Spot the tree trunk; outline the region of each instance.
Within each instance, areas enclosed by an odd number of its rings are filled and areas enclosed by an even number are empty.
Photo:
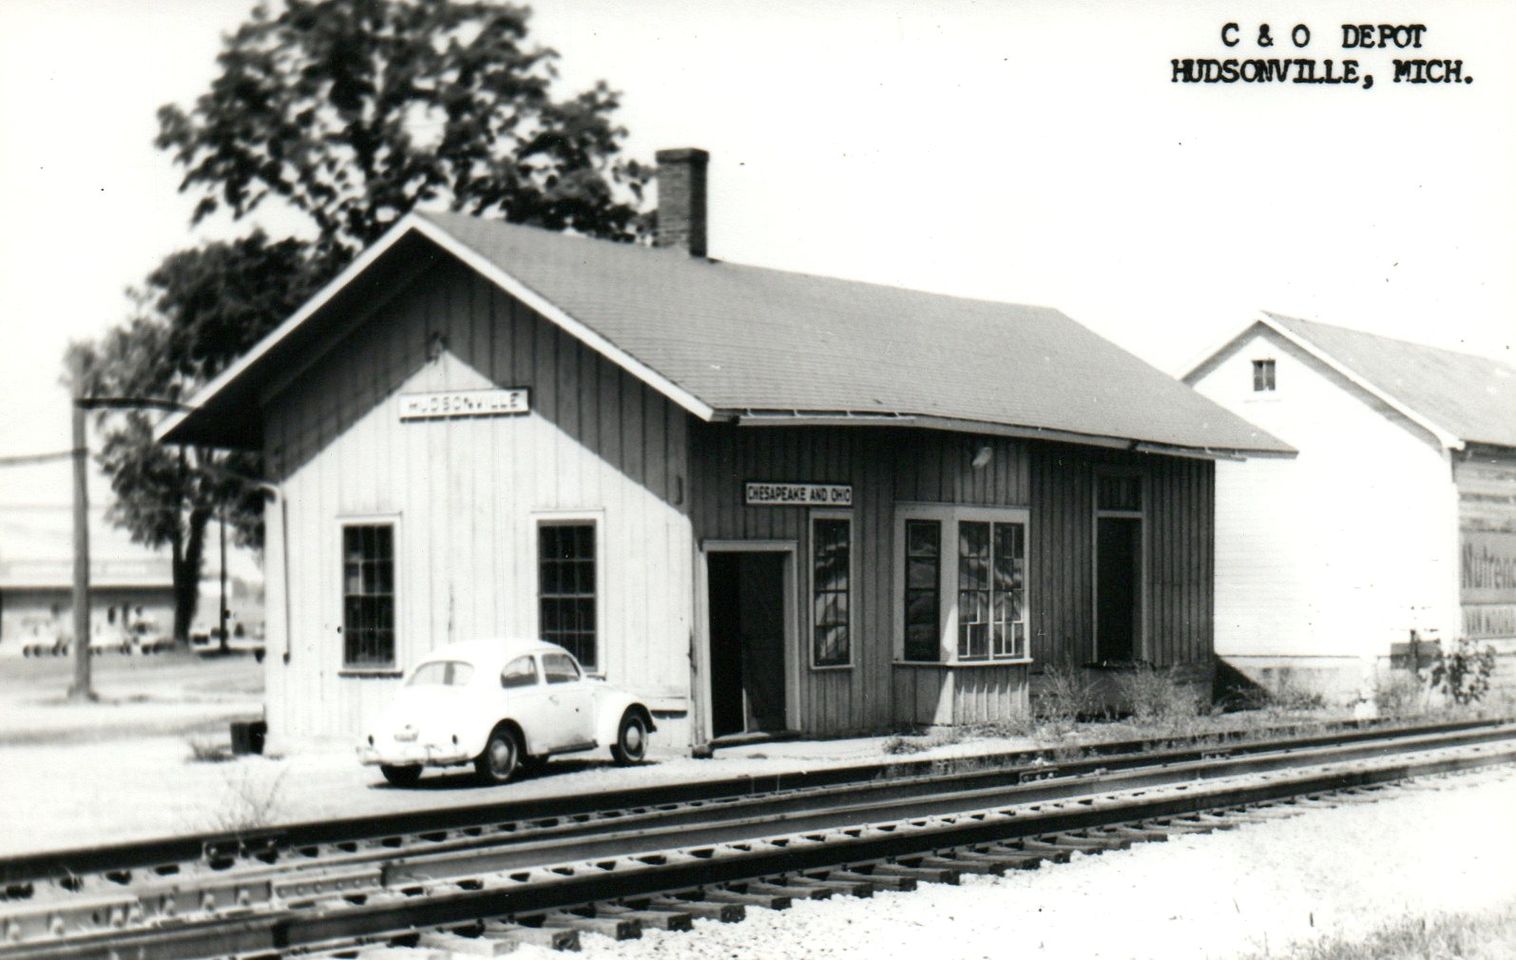
[[[203,562],[205,528],[210,514],[203,509],[195,509],[190,512],[187,524],[187,536],[182,548],[175,544],[173,568],[174,614],[174,636],[176,645],[188,645],[191,625],[197,609],[199,597],[199,584]]]

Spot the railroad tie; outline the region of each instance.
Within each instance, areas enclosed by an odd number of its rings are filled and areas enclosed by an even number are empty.
[[[742,906],[752,906],[775,910],[785,910],[791,907],[794,897],[790,894],[764,894],[750,889],[741,892],[728,889],[720,890],[709,890],[703,894],[703,899],[717,904],[732,904]]]
[[[940,869],[951,870],[961,874],[968,873],[994,875],[999,875],[1005,873],[1005,868],[1001,865],[995,863],[978,860],[962,859],[957,857],[937,856],[922,857],[920,861],[921,866],[932,869]]]
[[[745,919],[746,913],[745,905],[741,903],[720,902],[703,897],[695,900],[685,900],[670,898],[658,898],[649,902],[652,909],[681,911],[696,917],[726,923],[740,922]]]
[[[951,859],[973,865],[984,864],[992,868],[992,872],[998,875],[1014,870],[1036,869],[1043,859],[1040,855],[1011,850],[1007,848],[992,848],[986,851],[982,851],[966,849],[954,851]]]
[[[1201,821],[1197,819],[1173,818],[1152,821],[1156,826],[1171,834],[1207,834],[1220,829],[1227,829],[1228,825],[1215,821]]]
[[[884,888],[902,891],[912,891],[918,886],[915,878],[908,876],[899,876],[887,874],[864,873],[847,870],[834,870],[827,873],[827,879],[858,882],[868,882],[879,888]]]
[[[784,882],[765,881],[746,884],[746,892],[775,896],[785,896],[795,899],[829,899],[835,892],[834,888],[823,886],[810,886]]]
[[[480,939],[506,941],[518,944],[529,944],[555,950],[567,950],[576,951],[580,949],[579,931],[573,929],[553,928],[540,928],[496,921],[491,921],[486,923]]]
[[[839,895],[867,898],[872,897],[876,886],[874,882],[866,878],[857,881],[835,878],[819,879],[802,875],[788,875],[784,881],[787,885],[824,889]]]
[[[1057,845],[1033,838],[1026,838],[1013,841],[1006,844],[1010,848],[1043,855],[1050,861],[1056,863],[1067,863],[1071,858],[1073,851],[1072,847]]]
[[[447,932],[423,932],[416,943],[419,948],[444,951],[444,955],[460,955],[472,957],[495,957],[514,952],[519,944],[507,940],[483,937],[467,937]]]
[[[1100,832],[1128,838],[1137,842],[1165,842],[1169,839],[1169,835],[1160,829],[1130,825],[1116,825],[1104,829]]]
[[[602,934],[616,940],[641,939],[641,923],[634,919],[623,917],[588,917],[566,912],[553,912],[544,915],[541,926],[545,929],[569,929],[581,932],[590,932]]]
[[[870,869],[871,876],[882,877],[898,877],[909,878],[919,883],[936,883],[954,885],[959,884],[959,871],[956,866],[938,867],[934,868],[900,863],[881,863],[873,865]]]
[[[684,909],[662,908],[637,909],[620,905],[596,905],[596,916],[634,919],[644,927],[673,931],[690,931],[693,927],[693,912]]]

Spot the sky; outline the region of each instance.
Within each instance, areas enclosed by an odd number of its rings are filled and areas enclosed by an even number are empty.
[[[1516,60],[1509,56],[1516,4],[1477,0],[1436,3],[1236,2],[985,2],[550,0],[533,4],[532,36],[558,51],[565,94],[602,79],[621,92],[630,154],[648,160],[659,147],[700,146],[711,152],[710,255],[726,260],[1007,301],[1052,305],[1169,373],[1178,374],[1266,309],[1516,361]],[[177,193],[179,171],[152,144],[160,104],[187,104],[210,83],[221,38],[247,16],[251,0],[6,0],[0,7],[0,291],[0,458],[68,446],[68,397],[58,378],[67,341],[96,336],[128,315],[126,291],[174,249],[251,229],[248,222],[188,227],[193,198]],[[1375,86],[1174,84],[1173,57],[1356,57]],[[0,468],[0,504],[67,502],[66,467]],[[1421,51],[1342,50],[1342,23],[1424,23]],[[1472,84],[1393,84],[1393,56],[1461,59]],[[1311,29],[1309,45],[1297,50],[1287,38],[1296,23]],[[1238,47],[1222,46],[1222,26],[1236,21]],[[1274,48],[1256,47],[1259,25],[1270,24]]]

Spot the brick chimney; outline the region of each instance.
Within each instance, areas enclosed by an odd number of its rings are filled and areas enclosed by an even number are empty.
[[[694,257],[705,257],[707,252],[707,167],[710,154],[697,147],[659,150],[655,155],[657,166],[658,211],[655,247],[683,247]]]

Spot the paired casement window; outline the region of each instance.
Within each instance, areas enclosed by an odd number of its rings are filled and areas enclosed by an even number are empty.
[[[844,666],[851,664],[852,521],[850,516],[819,514],[812,516],[811,539],[812,638],[813,642],[812,663],[815,667]]]
[[[1253,375],[1253,392],[1270,392],[1276,390],[1275,369],[1275,359],[1256,359],[1252,361]]]
[[[914,662],[1020,660],[1028,658],[1027,517],[1025,510],[997,510],[942,507],[901,508],[900,512],[898,603],[897,621],[903,660]]]
[[[395,665],[395,539],[393,523],[346,524],[342,528],[343,560],[343,665],[352,668],[387,668]]]
[[[539,637],[568,649],[586,669],[593,670],[597,663],[597,608],[596,527],[593,521],[555,522],[541,522],[538,528]]]

